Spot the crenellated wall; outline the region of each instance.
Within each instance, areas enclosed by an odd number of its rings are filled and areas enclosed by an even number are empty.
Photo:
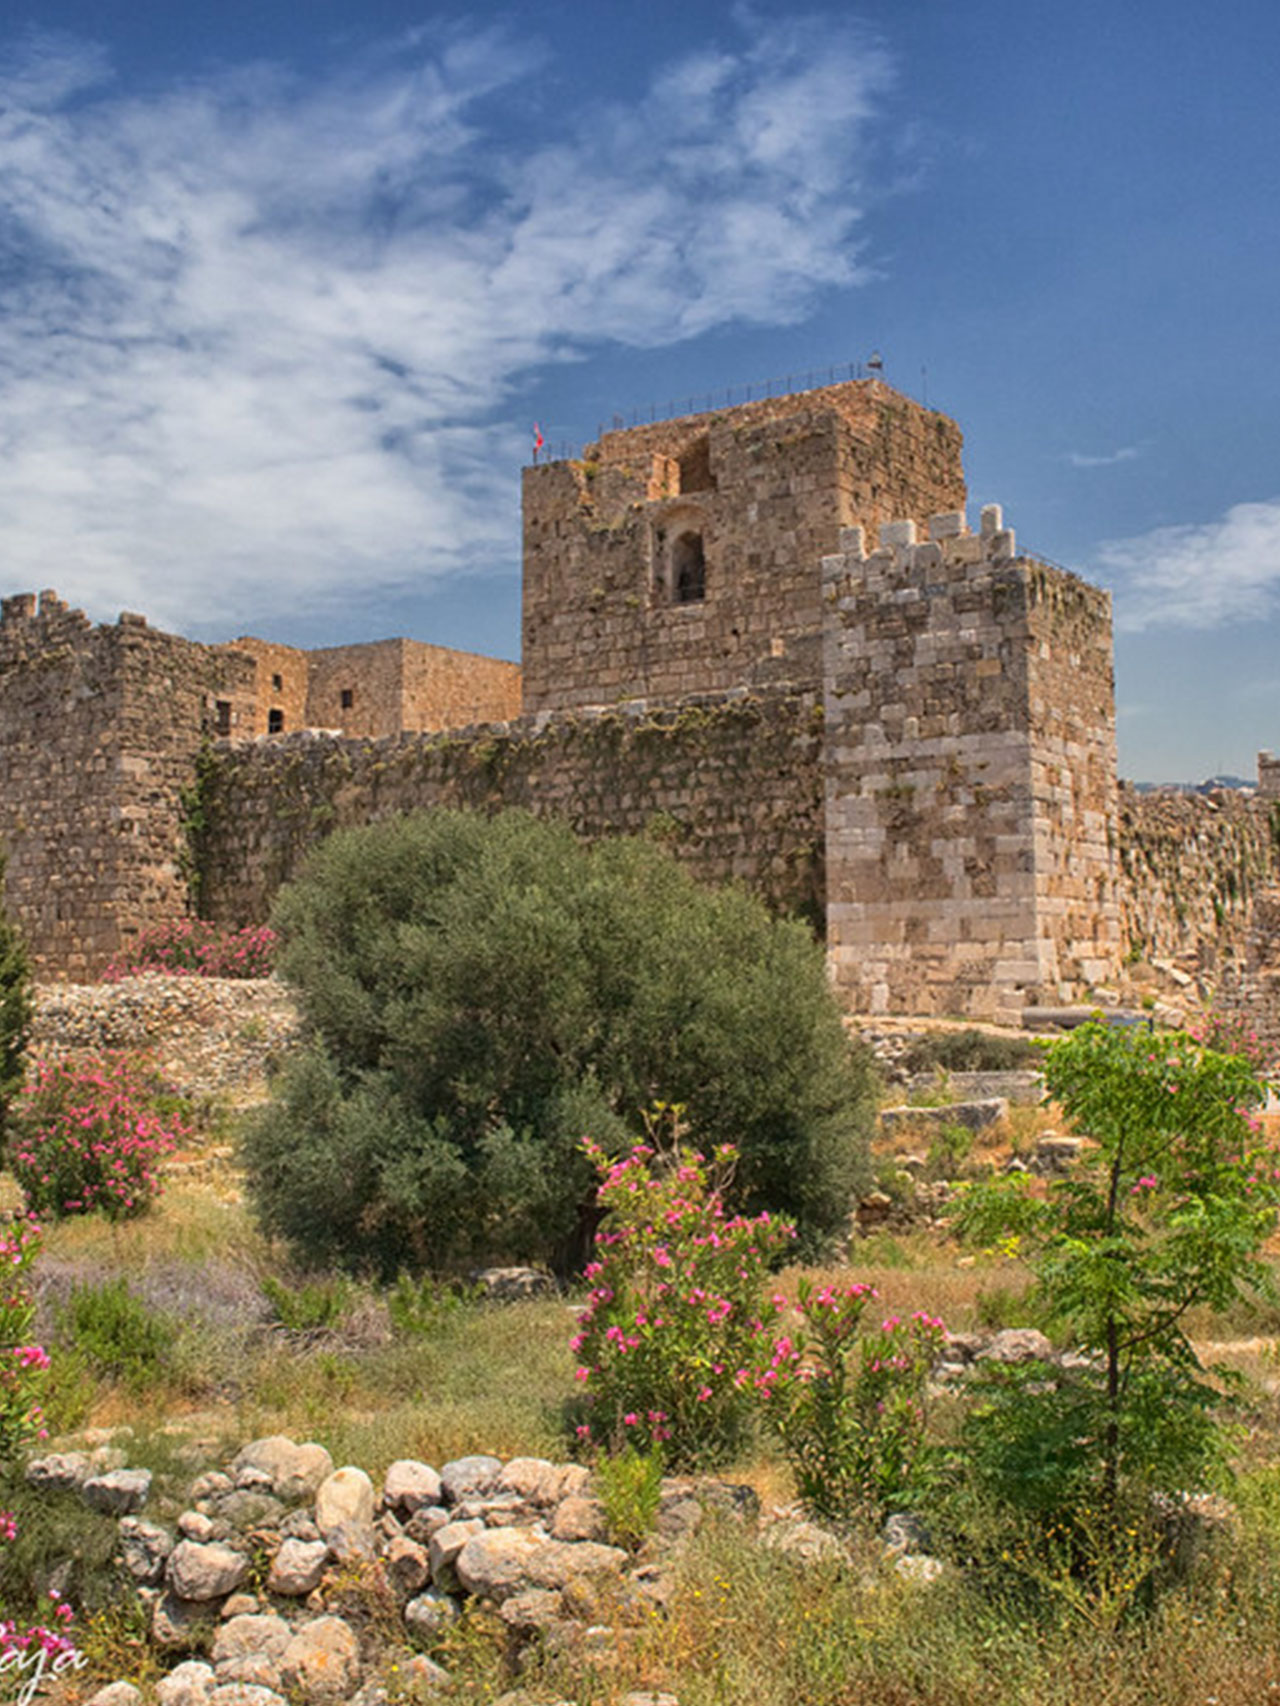
[[[868,555],[860,527],[842,535],[842,551],[824,560],[828,617],[826,651],[828,944],[837,983],[857,1011],[965,1012],[1006,1019],[1035,1001],[1073,999],[1117,973],[1120,957],[1115,855],[1109,836],[1115,801],[1109,600],[1071,575],[1018,555],[997,506],[987,507],[978,536],[968,531],[962,511],[934,516],[923,541],[911,520],[882,528],[880,547]]]

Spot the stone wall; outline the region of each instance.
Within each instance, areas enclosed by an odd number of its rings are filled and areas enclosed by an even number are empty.
[[[222,747],[202,806],[210,827],[205,838],[204,911],[234,925],[264,919],[278,885],[293,873],[307,850],[334,829],[441,804],[489,810],[511,805],[565,818],[588,839],[614,833],[646,834],[665,843],[707,881],[742,880],[777,906],[820,924],[824,891],[821,709],[815,694],[783,690],[701,701],[650,713],[634,707],[532,718],[455,733],[370,741],[307,734],[244,748]]]
[[[817,688],[822,672],[820,559],[834,549],[843,526],[932,513],[965,502],[960,430],[955,423],[894,393],[878,381],[868,380],[609,434],[577,460],[526,469],[524,484],[524,711],[638,698],[671,702],[691,694],[792,682]]]
[[[1121,932],[1127,952],[1134,959],[1175,962],[1185,972],[1213,979],[1221,964],[1247,958],[1254,900],[1280,876],[1280,804],[1225,789],[1208,797],[1169,792],[1140,793],[1123,785],[1118,798],[1117,839],[1121,871]]]
[[[991,505],[978,536],[968,533],[962,511],[937,515],[920,543],[912,521],[881,528],[881,548],[866,556],[862,529],[849,530],[824,564],[828,617],[826,669],[828,940],[836,982],[857,1011],[963,1013],[1011,1019],[1029,1002],[1078,996],[1119,969],[1114,857],[1107,834],[1114,803],[1114,728],[1111,711],[1109,602],[1064,571],[1016,556],[1014,538]]]
[[[10,853],[5,898],[26,933],[38,973],[74,977],[93,976],[143,927],[184,913],[188,894],[184,867],[183,794],[195,778],[197,753],[218,701],[244,705],[251,690],[251,660],[150,630],[141,616],[123,615],[118,624],[97,627],[47,592],[4,600],[0,617],[0,838]]]

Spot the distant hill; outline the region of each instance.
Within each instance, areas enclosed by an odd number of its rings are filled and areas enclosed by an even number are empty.
[[[1160,782],[1136,781],[1129,784],[1137,794],[1165,791],[1205,795],[1222,790],[1242,790],[1252,792],[1256,789],[1256,780],[1232,775],[1217,775],[1200,782]]]

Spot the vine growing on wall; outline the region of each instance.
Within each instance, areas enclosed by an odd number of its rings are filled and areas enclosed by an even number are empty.
[[[215,797],[219,772],[219,759],[211,740],[206,735],[195,755],[193,780],[179,792],[179,818],[180,844],[177,861],[179,873],[186,886],[191,910],[200,917],[210,850]]]

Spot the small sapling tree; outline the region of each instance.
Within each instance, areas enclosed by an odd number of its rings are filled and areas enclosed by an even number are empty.
[[[962,1232],[985,1243],[1015,1237],[1033,1266],[1035,1298],[1047,1324],[1079,1353],[1070,1369],[991,1370],[979,1395],[970,1438],[976,1467],[1003,1499],[1055,1517],[1074,1509],[1097,1511],[1113,1532],[1125,1497],[1204,1487],[1224,1453],[1220,1387],[1207,1380],[1187,1330],[1188,1315],[1198,1307],[1222,1310],[1244,1294],[1269,1290],[1272,1276],[1260,1256],[1280,1203],[1275,1157],[1260,1146],[1253,1115],[1262,1095],[1246,1060],[1208,1050],[1184,1034],[1161,1035],[1089,1024],[1047,1050],[1045,1087],[1079,1131],[1091,1140],[1072,1175],[1044,1189],[1024,1178],[996,1180],[971,1191],[958,1218]]]

